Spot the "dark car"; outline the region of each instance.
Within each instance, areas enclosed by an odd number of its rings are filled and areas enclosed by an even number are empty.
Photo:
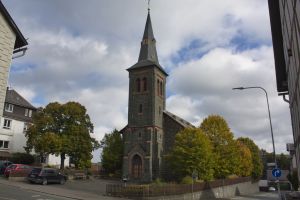
[[[9,165],[14,164],[12,162],[5,160],[0,160],[0,174],[4,174],[5,170]]]
[[[41,184],[46,185],[49,183],[58,183],[63,184],[65,183],[67,179],[65,175],[61,174],[58,169],[50,168],[33,168],[31,172],[28,175],[27,180],[31,183],[37,183]]]

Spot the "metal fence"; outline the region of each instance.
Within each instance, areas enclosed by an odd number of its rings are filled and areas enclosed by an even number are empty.
[[[110,184],[106,185],[106,194],[110,196],[135,198],[142,197],[154,197],[159,196],[178,195],[206,190],[219,187],[236,184],[251,181],[251,177],[239,177],[241,178],[229,179],[224,179],[198,183],[190,184],[169,184],[155,185],[157,184],[149,185],[132,185],[114,184]]]

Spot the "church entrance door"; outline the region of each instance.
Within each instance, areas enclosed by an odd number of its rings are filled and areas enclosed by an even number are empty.
[[[142,177],[142,160],[140,156],[138,155],[134,155],[134,157],[132,159],[132,174],[133,178],[137,179]]]

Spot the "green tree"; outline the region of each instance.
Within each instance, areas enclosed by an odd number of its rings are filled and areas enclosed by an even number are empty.
[[[185,129],[176,134],[173,149],[172,149],[168,158],[171,168],[180,179],[186,176],[192,176],[193,172],[197,172],[199,178],[203,180],[209,180],[213,178],[213,170],[214,160],[212,152],[212,147],[209,138],[199,129],[194,129],[188,128],[190,129]]]
[[[282,153],[278,155],[276,155],[276,158],[278,163],[278,167],[283,170],[290,170],[291,159],[290,156]]]
[[[260,151],[258,147],[254,142],[254,141],[249,138],[245,137],[241,137],[237,139],[238,141],[247,146],[251,153],[252,161],[252,165],[253,167],[251,175],[255,180],[258,180],[262,175],[263,169],[263,165],[260,154]]]
[[[233,135],[227,123],[224,118],[218,115],[210,115],[201,123],[200,128],[204,133],[210,140],[213,146],[213,150],[216,164],[214,166],[215,178],[224,178],[231,174],[235,174],[237,168],[240,166],[237,148]]]
[[[237,156],[239,160],[238,163],[240,164],[236,170],[235,174],[239,176],[241,176],[246,177],[251,175],[253,171],[253,167],[252,156],[250,149],[244,144],[241,142],[237,140],[236,139],[237,148],[237,152],[238,152]]]
[[[99,147],[99,143],[89,135],[93,132],[93,124],[92,124],[84,106],[76,102],[68,102],[64,104],[55,103],[49,103],[45,108],[41,108],[33,117],[33,125],[29,127],[29,128],[25,135],[27,138],[26,151],[30,152],[33,148],[36,153],[43,155],[48,154],[55,154],[61,156],[61,169],[64,168],[65,155],[69,155],[72,159],[76,167],[83,167],[81,168],[89,167],[91,163],[92,153],[93,150]]]
[[[121,171],[123,158],[123,146],[124,146],[122,138],[120,133],[115,129],[111,133],[105,134],[104,138],[102,139],[100,143],[100,147],[102,148],[101,160],[102,166],[108,174],[109,173],[116,173]]]

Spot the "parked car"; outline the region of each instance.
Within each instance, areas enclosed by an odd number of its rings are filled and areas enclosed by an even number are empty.
[[[12,164],[7,167],[6,168],[4,172],[4,174],[7,178],[8,177],[13,173],[17,173],[21,176],[25,176],[26,177],[31,170],[31,167],[27,165],[21,164]]]
[[[66,176],[60,173],[58,169],[50,168],[33,168],[30,173],[29,173],[27,178],[30,183],[38,183],[43,185],[47,185],[49,183],[58,183],[63,184],[66,182],[67,178]]]
[[[4,174],[5,170],[9,165],[14,164],[12,162],[5,160],[0,160],[0,174]]]

